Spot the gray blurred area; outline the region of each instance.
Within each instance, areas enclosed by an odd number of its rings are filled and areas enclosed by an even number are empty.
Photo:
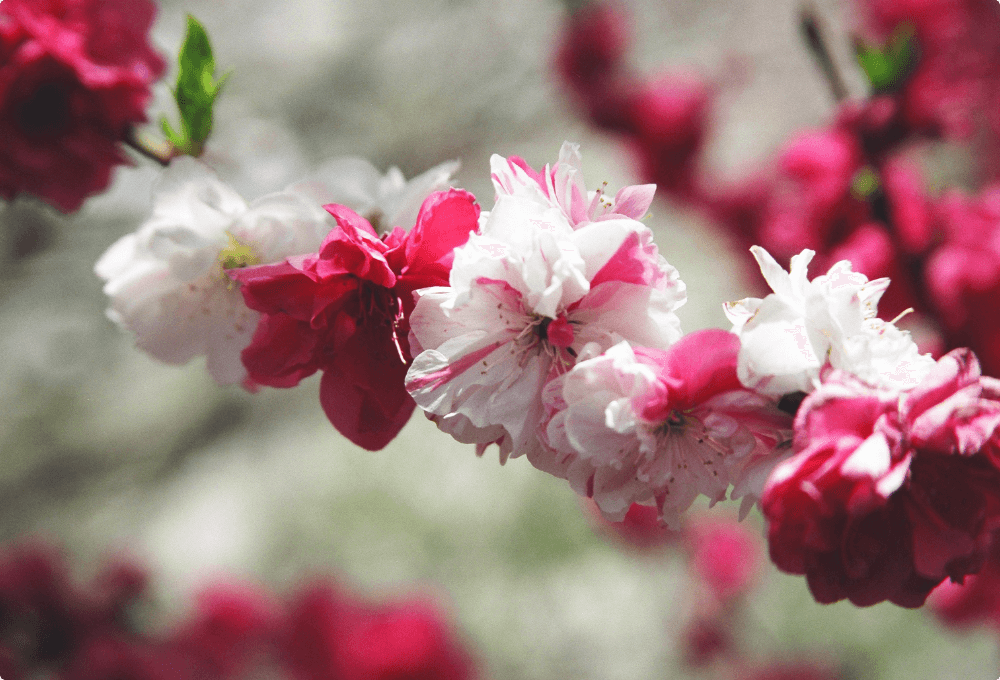
[[[104,315],[105,300],[91,267],[106,248],[145,219],[158,168],[137,157],[136,167],[119,170],[111,192],[90,200],[79,214],[65,218],[27,198],[0,208],[0,539],[38,534],[61,542],[83,575],[110,552],[122,550],[148,561],[156,577],[158,602],[171,617],[182,614],[199,585],[225,575],[256,580],[287,591],[306,573],[333,574],[372,594],[426,592],[439,599],[483,659],[491,679],[618,680],[689,677],[679,668],[677,634],[694,606],[689,577],[675,555],[640,557],[624,554],[595,535],[568,485],[534,470],[521,458],[500,467],[495,451],[478,460],[472,448],[455,443],[419,415],[380,453],[363,452],[338,435],[319,409],[317,376],[293,390],[264,389],[256,395],[214,385],[199,360],[181,368],[147,359]],[[563,10],[558,2],[462,0],[165,0],[153,37],[165,55],[176,55],[188,11],[207,26],[221,70],[232,70],[205,159],[248,200],[283,187],[329,156],[362,155],[383,169],[396,164],[409,176],[452,157],[463,162],[456,181],[490,207],[489,156],[519,154],[536,167],[555,159],[563,139],[581,142],[587,181],[615,188],[638,181],[625,148],[587,128],[563,97],[549,69]],[[761,166],[794,129],[825,123],[834,105],[797,32],[798,3],[791,0],[636,0],[625,3],[636,19],[636,64],[651,74],[666,68],[694,68],[723,83],[709,158],[718,172],[735,176]],[[883,605],[868,609],[813,604],[803,580],[771,570],[752,605],[751,639],[761,655],[811,655],[846,662],[855,679],[995,678],[997,654],[988,636],[955,637],[922,614]],[[650,220],[661,251],[687,282],[690,301],[679,313],[686,330],[726,325],[720,303],[747,295],[747,257],[693,215],[659,201]],[[851,67],[844,6],[815,1],[849,85],[861,95],[861,80]],[[160,85],[154,110],[173,115],[166,85]]]

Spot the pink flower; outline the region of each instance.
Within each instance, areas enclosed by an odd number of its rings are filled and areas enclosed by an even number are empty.
[[[863,153],[856,135],[837,127],[801,132],[786,145],[779,159],[779,181],[769,201],[761,230],[757,239],[781,261],[807,248],[823,253],[831,244],[843,239],[856,225],[868,219],[869,208],[866,202],[851,193],[852,180],[863,164]]]
[[[1000,33],[996,29],[1000,16],[1000,5],[990,0],[861,0],[860,5],[872,38],[880,43],[900,26],[908,25],[914,30],[919,59],[913,72],[899,87],[899,100],[904,118],[912,129],[953,138],[966,138],[975,130],[976,119],[985,107],[996,106],[997,57],[1000,52]]]
[[[999,391],[995,380],[981,377],[975,356],[967,350],[956,350],[943,357],[924,381],[908,392],[878,390],[841,371],[826,371],[821,386],[801,404],[796,420],[795,455],[777,467],[769,479],[762,499],[772,561],[785,572],[805,574],[814,597],[824,603],[847,598],[859,606],[887,600],[908,608],[922,605],[929,592],[946,577],[957,581],[979,569],[991,534],[1000,524],[1000,473],[992,456],[1000,417]]]
[[[762,542],[759,535],[743,524],[730,520],[720,520],[705,517],[688,526],[685,534],[691,550],[690,565],[718,602],[725,603],[750,591],[759,577],[763,564]]]
[[[797,662],[778,662],[753,669],[743,669],[738,676],[740,680],[839,680],[843,676],[828,666],[811,663]]]
[[[157,7],[147,0],[52,0],[44,3],[33,0],[6,0],[0,7],[0,137],[5,141],[0,151],[0,196],[9,199],[22,192],[32,193],[66,212],[78,209],[86,197],[107,188],[114,166],[128,161],[118,145],[132,125],[146,120],[145,108],[151,96],[150,86],[163,72],[166,65],[148,44],[147,33]]]
[[[711,105],[714,97],[713,89],[701,78],[691,73],[670,73],[639,85],[628,100],[627,109],[631,135],[629,140],[639,159],[643,175],[671,196],[690,199],[697,196],[699,161],[709,130]]]
[[[934,310],[943,327],[949,346],[966,345],[978,354],[986,374],[1000,376],[1000,310],[995,303],[1000,291],[1000,186],[992,185],[974,197],[967,197],[955,191],[943,197],[938,206],[944,242],[930,254],[925,263],[923,273]]]
[[[406,423],[414,407],[403,380],[411,360],[407,339],[414,290],[447,282],[454,250],[476,229],[479,210],[472,195],[459,189],[431,194],[423,204],[415,227],[408,233],[399,227],[380,240],[368,222],[344,206],[325,206],[338,222],[316,254],[289,258],[279,264],[226,270],[239,283],[247,306],[262,313],[254,338],[241,355],[251,381],[275,387],[291,387],[318,370],[324,371],[320,387],[320,401],[331,423],[353,442],[372,451],[386,446]]]
[[[206,677],[193,661],[182,652],[170,646],[129,635],[123,631],[117,634],[96,636],[88,640],[60,677],[65,680],[104,680],[108,678],[127,678],[131,680],[196,680]]]
[[[284,632],[284,610],[265,589],[247,584],[219,583],[210,586],[198,594],[194,613],[169,638],[170,645],[198,664],[205,676],[215,678],[244,678],[250,670],[267,663],[277,651],[280,637]]]
[[[657,508],[636,503],[632,504],[621,521],[612,522],[605,518],[596,504],[590,499],[581,499],[581,503],[585,508],[587,518],[596,532],[624,548],[640,552],[654,551],[679,542],[683,536],[682,531],[674,531],[663,526],[659,521]]]
[[[456,251],[448,285],[420,290],[411,322],[415,359],[406,377],[407,390],[439,427],[464,443],[476,443],[479,454],[490,444],[499,443],[501,460],[527,454],[531,459],[540,449],[536,431],[543,414],[541,395],[544,383],[569,369],[588,342],[605,349],[624,338],[647,346],[664,347],[681,335],[675,311],[686,299],[677,271],[660,256],[648,228],[630,216],[645,210],[642,186],[624,195],[628,198],[605,209],[586,195],[573,160],[575,145],[564,145],[558,165],[537,174],[517,159],[507,160],[496,156],[491,160],[499,198],[480,231]]]
[[[566,24],[555,59],[555,68],[562,81],[598,126],[614,129],[622,125],[625,117],[625,102],[631,83],[625,59],[630,40],[628,21],[619,8],[610,3],[595,3],[585,5],[573,13]]]
[[[292,603],[290,615],[290,633],[285,654],[287,666],[297,680],[449,680],[470,680],[477,676],[475,665],[469,654],[461,645],[438,609],[429,603],[418,599],[398,601],[377,607],[352,598],[326,585],[317,585],[306,590]]]
[[[736,375],[736,356],[740,345],[736,336],[718,329],[691,333],[665,350],[629,346],[622,342],[595,358],[585,354],[572,370],[548,384],[543,398],[547,414],[543,424],[544,451],[529,459],[536,467],[567,480],[577,493],[593,498],[607,518],[619,522],[633,503],[656,504],[661,520],[676,529],[682,514],[701,493],[714,502],[724,499],[731,484],[736,484],[735,496],[743,496],[745,513],[762,490],[763,478],[780,457],[779,445],[789,438],[791,419],[766,398],[741,387]]]

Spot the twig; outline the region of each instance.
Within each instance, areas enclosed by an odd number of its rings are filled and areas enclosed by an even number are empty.
[[[800,20],[800,26],[810,51],[823,72],[835,100],[839,102],[847,97],[848,91],[833,60],[820,29],[818,15],[812,7],[807,6],[802,9]]]
[[[174,147],[167,142],[156,144],[140,134],[136,128],[131,127],[125,137],[124,142],[139,153],[165,167],[169,164],[170,160],[176,155]]]

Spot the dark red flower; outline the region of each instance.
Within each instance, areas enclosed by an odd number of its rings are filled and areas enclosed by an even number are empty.
[[[733,644],[732,634],[727,628],[724,620],[715,618],[699,618],[688,625],[683,635],[683,655],[684,661],[687,665],[698,668],[708,666],[716,660],[730,652]]]
[[[769,479],[762,500],[772,561],[784,571],[806,575],[812,595],[823,604],[847,598],[860,607],[888,600],[905,607],[920,607],[931,590],[946,578],[958,581],[980,569],[993,531],[1000,525],[1000,475],[994,454],[1000,417],[998,382],[981,376],[975,356],[967,350],[956,350],[945,356],[922,383],[903,395],[879,391],[838,370],[825,372],[822,385],[800,406],[795,425],[795,456],[778,466]]]
[[[628,19],[618,7],[607,3],[590,3],[573,13],[566,24],[555,59],[556,71],[573,96],[598,126],[613,130],[627,127],[626,101],[634,85],[633,77],[628,68],[626,53],[630,37]]]
[[[130,636],[113,635],[93,636],[74,657],[61,676],[61,680],[146,680],[200,680],[221,677],[201,674],[190,657],[169,645]]]
[[[22,192],[32,193],[66,212],[78,209],[86,197],[107,188],[115,165],[128,161],[118,145],[133,125],[146,120],[145,108],[151,96],[150,85],[164,72],[165,62],[148,44],[147,34],[157,7],[148,0],[7,0],[0,5],[0,140],[0,196],[9,199]]]
[[[289,258],[284,263],[227,270],[231,277],[239,282],[247,306],[262,313],[253,341],[241,354],[251,382],[276,387],[290,387],[317,371],[323,371],[319,399],[330,422],[349,440],[369,450],[382,449],[406,423],[415,406],[403,383],[411,358],[407,339],[415,289],[447,284],[454,248],[464,243],[477,227],[479,208],[471,194],[456,189],[432,194],[425,200],[413,229],[408,233],[399,227],[380,240],[369,222],[342,205],[325,206],[338,222],[316,254]]]

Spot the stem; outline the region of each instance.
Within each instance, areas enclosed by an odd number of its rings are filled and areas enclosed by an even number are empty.
[[[848,91],[834,62],[820,29],[818,16],[814,8],[807,6],[802,9],[800,17],[800,26],[809,49],[816,60],[826,79],[834,98],[838,102],[843,100],[848,96]]]
[[[156,162],[162,166],[166,167],[169,163],[171,159],[175,157],[175,148],[168,142],[156,143],[140,133],[136,128],[131,127],[123,140],[126,144],[145,157]]]

